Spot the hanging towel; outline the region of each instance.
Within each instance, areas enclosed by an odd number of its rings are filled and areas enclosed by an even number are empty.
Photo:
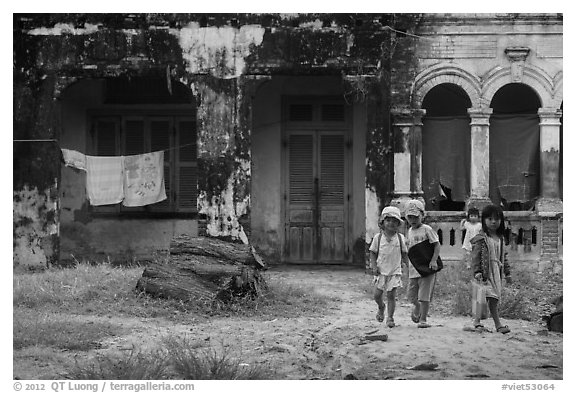
[[[118,156],[109,157],[99,156],[86,156],[87,168],[87,174],[86,185],[88,197],[91,205],[96,206],[120,203],[124,199],[123,180],[123,174],[124,156]]]
[[[77,151],[73,150],[65,149],[61,149],[66,166],[85,171],[87,170],[86,165],[86,155]]]
[[[156,152],[138,155],[125,156],[124,161],[124,166],[125,170],[124,177],[124,190],[125,198],[122,205],[131,207],[142,206],[156,203],[165,200],[166,196],[164,182],[164,151]]]

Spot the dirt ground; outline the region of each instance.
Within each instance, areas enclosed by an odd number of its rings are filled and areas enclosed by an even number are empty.
[[[397,379],[454,380],[477,379],[528,380],[559,380],[563,378],[563,334],[543,331],[542,324],[520,320],[503,320],[513,331],[505,335],[495,332],[491,320],[484,322],[493,332],[480,333],[464,331],[463,327],[471,325],[471,318],[442,315],[432,307],[429,321],[433,327],[419,330],[410,319],[410,307],[405,298],[399,299],[395,315],[397,327],[390,329],[375,320],[376,306],[366,288],[365,281],[372,279],[361,270],[348,268],[321,268],[283,267],[271,269],[267,274],[286,282],[309,287],[339,300],[324,316],[316,317],[277,318],[263,321],[246,318],[218,318],[190,324],[174,324],[166,320],[133,318],[105,317],[107,321],[121,325],[129,334],[110,338],[102,342],[99,351],[130,349],[134,345],[144,347],[157,345],[163,337],[170,334],[187,335],[206,346],[228,346],[232,354],[240,355],[244,363],[268,365],[277,370],[277,379]],[[38,359],[30,358],[23,349],[14,356],[14,375],[21,379],[52,379],[56,375],[65,375],[72,354],[79,360],[92,354],[76,354],[66,353],[52,354],[52,359],[62,359],[47,364]],[[426,363],[438,364],[433,370],[410,370],[409,368]],[[387,341],[372,341],[364,339],[368,335],[388,335]],[[98,318],[82,316],[82,320],[90,321]]]

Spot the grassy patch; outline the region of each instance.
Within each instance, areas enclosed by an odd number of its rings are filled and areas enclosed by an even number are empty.
[[[33,346],[46,346],[69,350],[82,351],[86,351],[100,347],[99,341],[108,336],[119,334],[122,329],[112,324],[105,322],[93,322],[79,321],[59,318],[57,315],[32,313],[28,310],[15,310],[13,321],[13,348],[16,350]]]
[[[196,344],[187,337],[169,337],[164,342],[164,347],[167,352],[169,361],[174,370],[175,376],[179,379],[206,380],[252,380],[271,379],[273,375],[272,371],[261,365],[250,365],[242,362],[239,356],[234,356],[227,347],[219,351],[213,348],[198,348]]]
[[[76,380],[157,380],[166,379],[170,376],[169,363],[165,352],[157,350],[145,353],[135,349],[119,355],[97,355],[93,361],[87,361],[83,363],[77,362],[72,370],[68,373],[68,378]]]
[[[13,280],[13,304],[15,308],[80,315],[112,315],[151,318],[165,318],[179,322],[185,322],[193,318],[207,318],[213,316],[236,316],[259,317],[301,315],[321,313],[332,299],[315,292],[313,288],[289,284],[265,273],[268,286],[261,297],[255,299],[247,298],[238,298],[226,303],[217,301],[211,302],[184,301],[151,297],[135,290],[136,284],[142,273],[143,267],[114,267],[108,264],[93,265],[87,264],[80,264],[72,268],[55,268],[39,273],[15,274]]]
[[[470,269],[467,269],[465,265],[459,262],[450,262],[445,264],[444,270],[437,274],[437,279],[433,297],[434,295],[433,307],[439,308],[447,314],[460,315],[471,315],[471,289],[470,282],[472,278],[472,273]]]
[[[243,363],[239,356],[234,356],[225,348],[219,352],[213,348],[200,348],[196,342],[187,337],[177,337],[171,336],[164,339],[160,347],[151,351],[143,352],[136,348],[120,355],[112,354],[98,355],[92,360],[81,363],[77,362],[67,377],[71,379],[86,380],[155,380],[166,379],[189,380],[252,380],[271,379],[274,374],[270,369],[260,365],[250,365]]]
[[[521,265],[511,269],[512,284],[503,284],[502,298],[499,304],[500,316],[509,319],[521,319],[535,321],[539,321],[542,315],[549,313],[552,309],[550,302],[554,297],[562,294],[562,275],[549,272],[532,272],[525,269]],[[460,262],[447,263],[444,269],[438,274],[432,306],[444,313],[455,315],[471,315],[471,290],[470,283],[473,273]]]

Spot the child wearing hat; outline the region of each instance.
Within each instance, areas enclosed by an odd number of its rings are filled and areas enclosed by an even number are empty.
[[[400,211],[397,207],[391,206],[387,206],[383,210],[379,218],[379,222],[380,232],[374,236],[370,248],[370,265],[372,269],[375,283],[374,294],[374,299],[378,306],[378,311],[375,318],[382,323],[384,319],[384,313],[386,306],[383,301],[384,292],[386,292],[386,296],[388,308],[386,325],[390,328],[395,327],[394,314],[396,303],[396,296],[397,288],[402,286],[402,262],[407,262],[407,250],[405,240],[403,235],[397,232],[402,222]]]
[[[410,262],[409,267],[409,274],[408,297],[410,301],[414,306],[411,317],[413,322],[418,324],[418,328],[427,328],[431,326],[427,321],[429,306],[431,300],[436,278],[436,272],[425,277],[422,276]],[[412,247],[424,241],[430,242],[434,247],[434,251],[429,264],[430,269],[434,270],[438,269],[437,261],[440,250],[440,245],[438,237],[436,233],[429,225],[422,223],[425,213],[424,204],[418,200],[410,200],[406,205],[405,216],[410,226],[408,230],[407,237],[408,251]]]

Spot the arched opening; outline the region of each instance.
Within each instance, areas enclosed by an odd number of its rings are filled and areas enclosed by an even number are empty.
[[[540,193],[540,131],[538,111],[541,105],[540,99],[532,88],[526,85],[518,83],[513,83],[504,86],[497,91],[492,100],[490,106],[493,110],[490,120],[489,148],[490,152],[490,175],[489,194],[492,202],[501,206],[506,210],[533,210],[536,199]]]
[[[463,210],[470,190],[470,119],[467,111],[471,106],[471,101],[468,95],[460,86],[449,83],[443,83],[430,90],[424,98],[422,106],[426,111],[426,115],[423,119],[422,144],[422,186],[427,209],[432,210],[455,211]]]
[[[351,213],[365,210],[366,114],[363,103],[346,101],[344,86],[339,76],[274,76],[259,87],[253,101],[253,119],[251,139],[251,149],[253,164],[251,182],[251,241],[258,245],[260,251],[287,263],[359,263],[364,254],[354,251],[355,242],[366,230],[366,219],[364,215]]]
[[[197,185],[196,106],[190,89],[180,82],[150,75],[146,77],[126,77],[83,79],[67,87],[59,97],[62,125],[60,147],[83,154],[91,159],[97,156],[99,163],[122,162],[121,174],[118,178],[117,166],[112,166],[110,178],[121,179],[123,198],[120,202],[103,203],[87,193],[88,171],[62,166],[60,190],[61,212],[61,255],[73,254],[91,256],[95,253],[104,253],[120,258],[131,253],[135,256],[150,255],[154,250],[163,249],[180,229],[169,219],[187,220],[187,232],[195,234],[192,225],[197,209]],[[135,194],[153,197],[127,203],[128,187],[132,200]],[[144,153],[151,164],[143,168]],[[118,196],[118,182],[114,182],[114,194]],[[164,185],[159,187],[150,186],[151,182]],[[99,168],[92,173],[104,173]],[[164,200],[162,188],[166,196]]]

